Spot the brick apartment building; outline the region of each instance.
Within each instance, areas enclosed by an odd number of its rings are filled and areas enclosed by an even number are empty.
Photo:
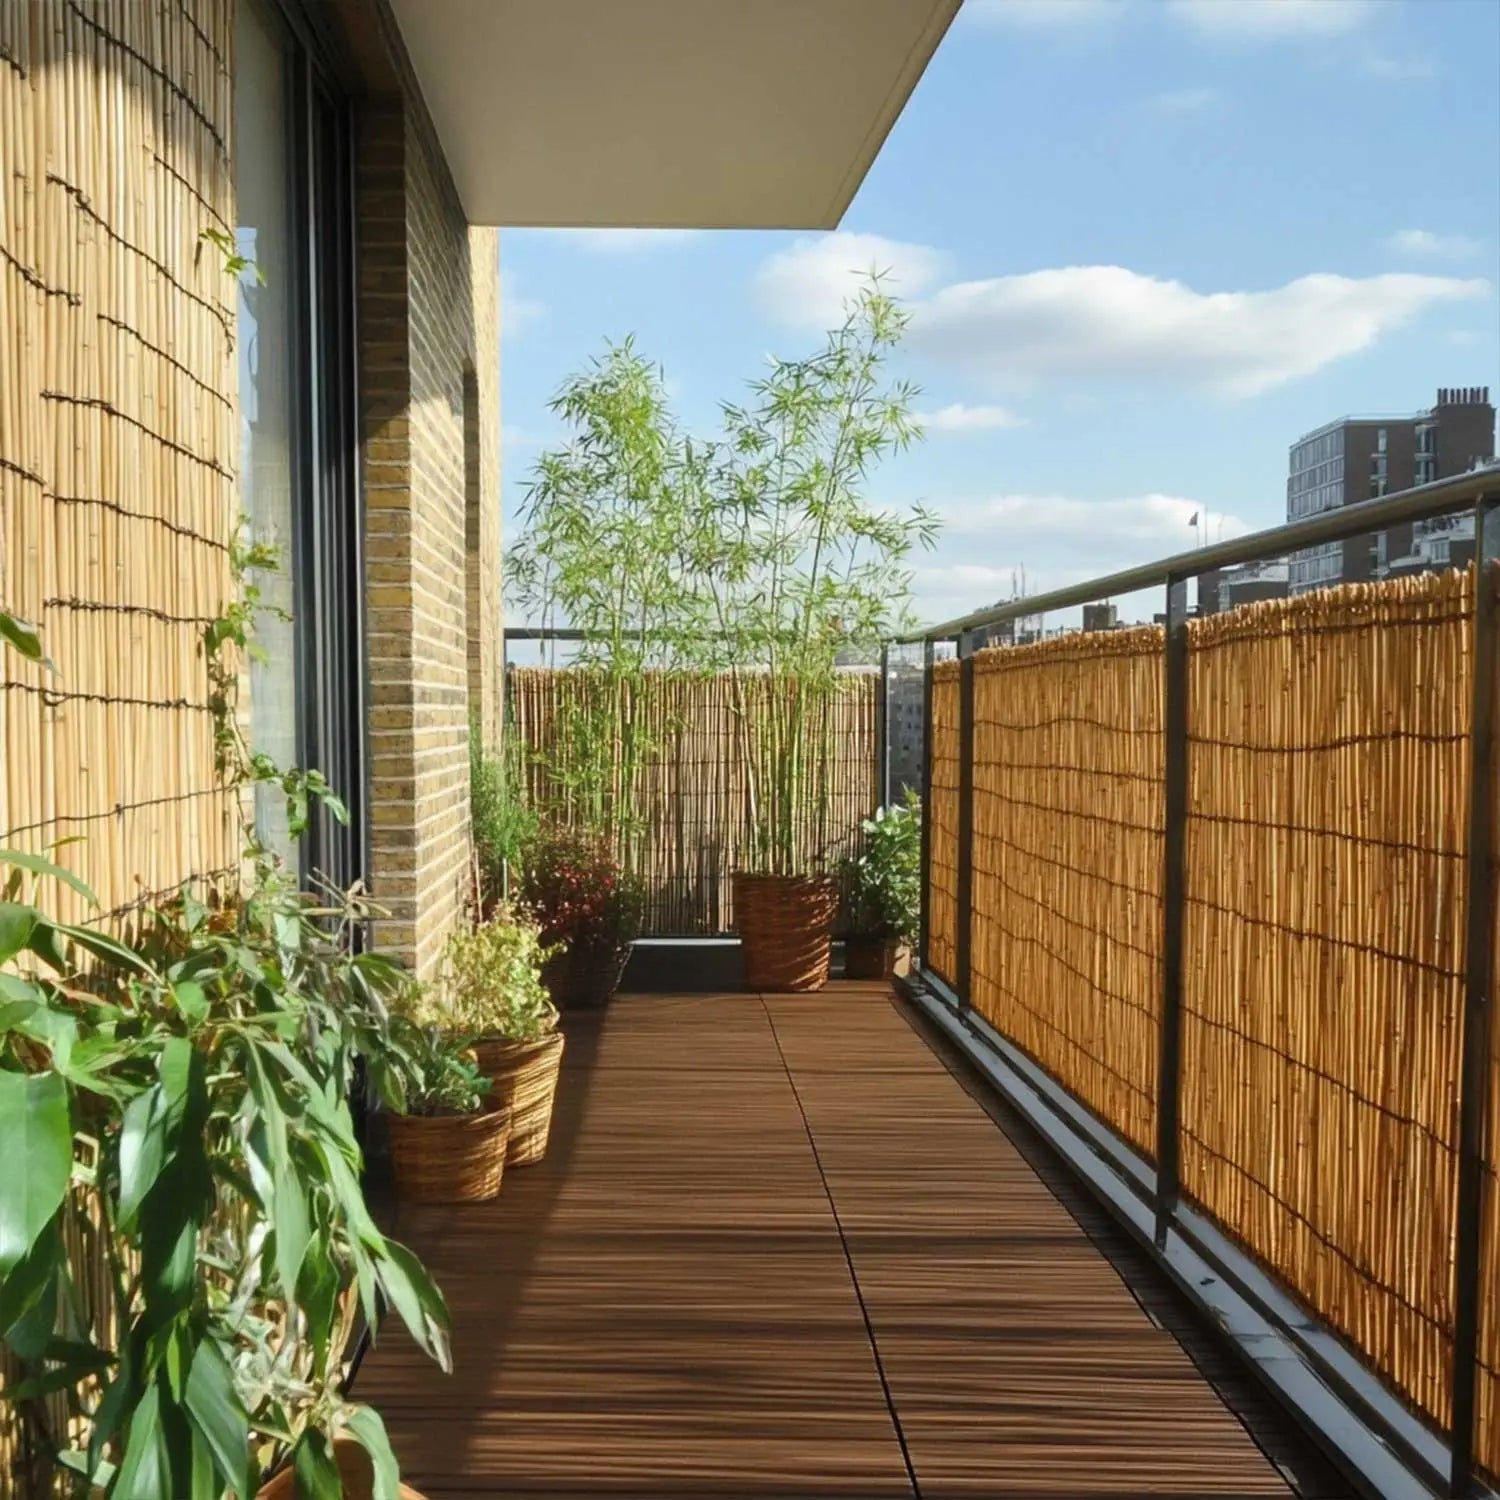
[[[1290,521],[1463,473],[1495,455],[1495,410],[1487,387],[1440,388],[1433,408],[1407,416],[1341,418],[1301,437],[1290,448],[1286,514]],[[1462,528],[1407,523],[1379,533],[1299,551],[1289,559],[1288,590],[1293,593],[1464,561]]]

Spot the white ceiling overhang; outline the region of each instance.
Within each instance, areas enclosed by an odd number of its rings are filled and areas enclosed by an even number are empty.
[[[837,224],[955,14],[961,0],[392,0],[393,8],[467,214],[475,224],[608,227],[833,228]]]

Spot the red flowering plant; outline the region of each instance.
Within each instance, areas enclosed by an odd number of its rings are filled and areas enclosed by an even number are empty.
[[[565,945],[571,949],[627,947],[641,931],[646,897],[641,880],[625,871],[603,837],[592,831],[549,824],[537,832],[526,851],[518,904],[541,929],[543,946]]]

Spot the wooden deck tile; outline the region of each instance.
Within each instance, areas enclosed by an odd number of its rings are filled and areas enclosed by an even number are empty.
[[[364,1364],[354,1393],[381,1407],[408,1479],[431,1498],[603,1496],[717,1500],[1067,1495],[1096,1500],[1187,1494],[1225,1500],[1292,1491],[1172,1334],[1157,1325],[1058,1197],[929,1047],[883,988],[844,986],[818,997],[648,997],[619,999],[602,1017],[571,1024],[552,1147],[544,1165],[508,1172],[500,1200],[480,1207],[406,1210],[394,1228],[427,1258],[454,1311],[455,1375],[444,1378],[391,1329]]]

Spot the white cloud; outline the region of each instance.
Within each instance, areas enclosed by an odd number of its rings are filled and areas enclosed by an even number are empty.
[[[1423,229],[1403,229],[1390,236],[1386,243],[1387,248],[1401,255],[1439,259],[1464,259],[1476,255],[1482,248],[1479,241],[1461,234],[1444,235]]]
[[[793,327],[823,329],[837,323],[851,294],[872,270],[888,274],[887,289],[899,298],[910,299],[922,294],[939,278],[947,258],[943,253],[927,246],[893,240],[873,234],[835,232],[813,237],[800,237],[789,247],[771,256],[761,267],[756,277],[756,294],[762,308],[775,321]]]
[[[1229,39],[1260,40],[1307,37],[1327,37],[1347,34],[1362,25],[1374,11],[1373,0],[1166,0],[1171,13],[1204,36]]]
[[[998,536],[1012,552],[1018,547],[1043,554],[1055,547],[1068,554],[1099,560],[1110,568],[1148,561],[1194,546],[1205,527],[1216,541],[1244,534],[1252,528],[1235,516],[1216,513],[1196,499],[1153,493],[1138,496],[1092,501],[1057,495],[1005,494],[933,506],[943,520],[944,536]],[[1199,516],[1199,528],[1191,526],[1193,516]]]
[[[1111,22],[1125,12],[1125,0],[968,0],[963,13],[977,21],[1037,31],[1057,31],[1081,29],[1103,22]]]
[[[626,255],[679,246],[700,237],[703,231],[685,229],[605,228],[601,229],[557,229],[550,232],[586,250],[609,255]]]
[[[1394,274],[1357,279],[1325,274],[1305,276],[1273,290],[1201,293],[1179,282],[1158,279],[1115,266],[1079,266],[949,285],[914,307],[909,345],[915,353],[962,368],[1002,389],[1028,386],[1040,380],[1148,379],[1204,387],[1228,396],[1252,396],[1364,349],[1435,304],[1484,296],[1489,290],[1486,281]]]
[[[1190,115],[1203,113],[1216,107],[1223,101],[1219,90],[1206,86],[1198,86],[1166,91],[1154,95],[1150,101],[1152,108],[1164,114],[1179,115]]]
[[[501,439],[503,452],[508,456],[512,457],[540,449],[543,444],[542,438],[531,430],[512,424],[502,424]]]
[[[1026,425],[1027,420],[1002,406],[954,403],[933,411],[917,413],[916,417],[928,435],[954,435],[986,430],[1010,429]]]

